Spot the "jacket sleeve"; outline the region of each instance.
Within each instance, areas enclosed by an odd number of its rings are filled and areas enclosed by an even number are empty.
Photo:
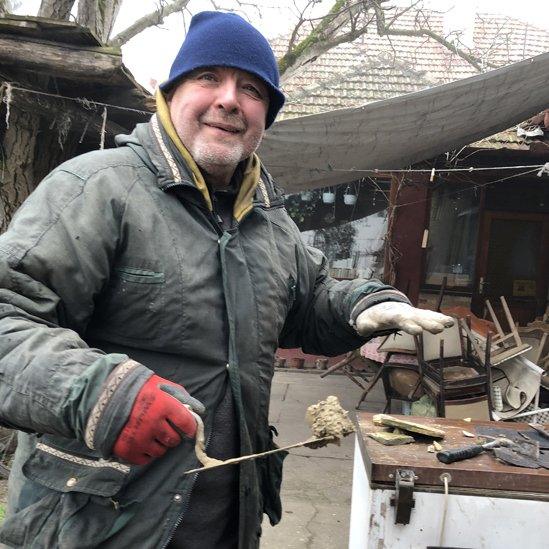
[[[282,348],[293,348],[300,347],[307,353],[334,356],[358,348],[369,339],[388,332],[373,333],[369,338],[360,337],[353,326],[358,314],[367,308],[378,303],[389,301],[411,303],[404,294],[392,287],[374,279],[357,279],[346,281],[338,281],[328,276],[328,265],[325,257],[318,249],[303,245],[298,232],[295,246],[297,270],[298,274],[295,289],[295,299],[285,323],[279,342]]]
[[[142,383],[136,383],[152,374],[148,369],[120,354],[107,354],[87,346],[82,337],[94,309],[94,301],[108,280],[110,268],[117,248],[129,182],[121,184],[108,167],[85,178],[63,166],[50,174],[29,197],[16,214],[7,232],[0,236],[0,422],[8,426],[32,432],[53,434],[85,441],[89,418],[93,409],[95,415],[94,432],[105,431],[105,425],[98,425],[98,412],[104,412],[110,427],[122,428],[113,424],[115,416],[125,422],[130,404]],[[115,388],[124,395],[124,399],[106,401],[105,394],[112,396]],[[105,401],[98,411],[97,404],[101,397]]]

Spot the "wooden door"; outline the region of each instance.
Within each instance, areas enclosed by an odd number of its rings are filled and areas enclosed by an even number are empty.
[[[500,308],[499,296],[505,296],[515,320],[523,325],[532,320],[543,312],[547,298],[548,278],[549,216],[545,214],[512,213],[485,211],[481,226],[478,257],[472,305],[473,312],[478,316],[484,316],[485,300],[489,299],[497,312]]]

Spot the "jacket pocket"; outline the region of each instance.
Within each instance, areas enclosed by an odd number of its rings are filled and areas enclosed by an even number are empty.
[[[282,514],[282,508],[280,494],[282,479],[283,462],[288,454],[286,450],[269,455],[262,459],[260,463],[261,471],[261,488],[263,500],[263,512],[267,515],[272,526],[276,525],[280,522]],[[269,445],[267,450],[272,450],[278,448],[273,439],[273,435],[277,433],[275,427],[269,426]]]
[[[136,259],[130,266],[126,264],[117,266],[113,269],[109,283],[97,301],[95,328],[100,334],[113,334],[134,341],[144,341],[158,339],[164,332],[166,296],[166,277],[158,262],[152,261],[140,261]]]
[[[0,541],[10,546],[37,549],[56,547],[84,549],[94,547],[115,533],[118,525],[124,526],[132,509],[125,509],[114,498],[120,491],[130,471],[130,467],[117,462],[73,453],[45,443],[39,439],[35,449],[23,466],[23,474],[30,482],[23,489],[19,504],[24,506],[7,518],[1,528]]]
[[[161,284],[165,282],[165,278],[164,273],[141,269],[138,269],[130,267],[120,267],[115,269],[115,273],[124,281],[145,284]]]

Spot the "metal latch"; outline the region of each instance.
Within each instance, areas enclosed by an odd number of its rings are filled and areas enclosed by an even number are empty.
[[[395,495],[390,499],[391,506],[395,507],[395,524],[409,524],[411,512],[415,505],[415,501],[413,497],[414,481],[417,478],[413,470],[403,469],[397,469],[395,475]]]

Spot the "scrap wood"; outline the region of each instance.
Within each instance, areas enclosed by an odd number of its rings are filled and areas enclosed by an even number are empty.
[[[444,438],[445,434],[443,430],[426,425],[404,420],[398,419],[386,414],[378,414],[373,417],[373,424],[380,426],[386,426],[395,427],[405,431],[419,434],[436,438]]]
[[[377,432],[373,432],[367,433],[366,432],[367,436],[380,443],[389,446],[406,444],[415,442],[415,439],[411,436],[406,434],[394,432],[382,431]]]

